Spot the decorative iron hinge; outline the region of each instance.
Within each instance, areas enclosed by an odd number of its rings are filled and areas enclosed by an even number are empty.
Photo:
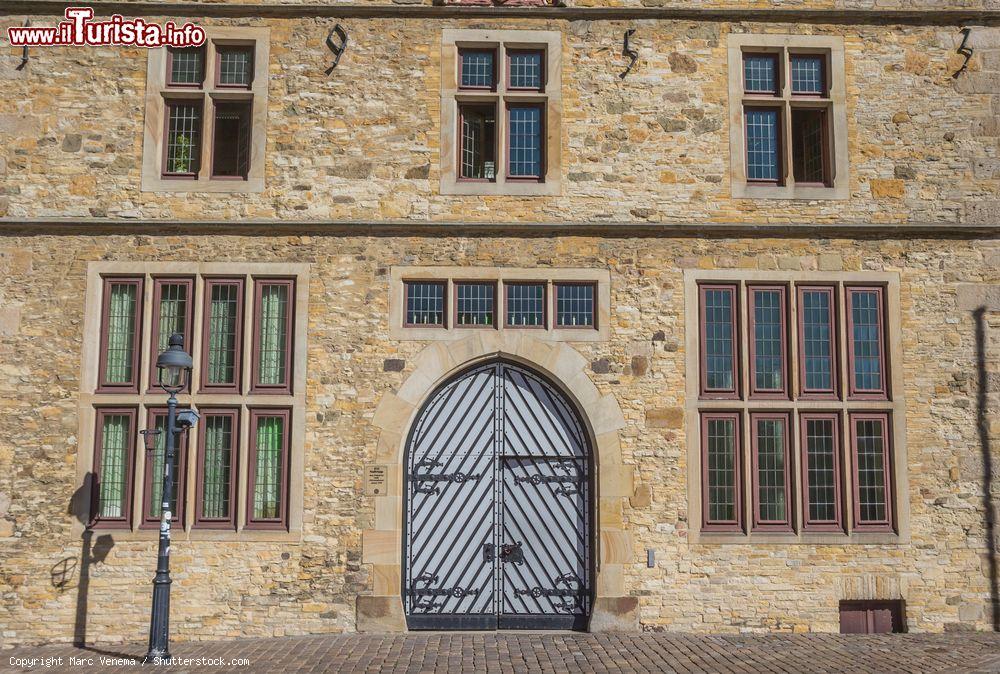
[[[538,474],[519,476],[514,477],[515,483],[530,483],[537,486],[544,483],[557,484],[561,485],[554,490],[556,494],[565,495],[574,495],[581,492],[579,486],[583,481],[583,477],[576,469],[574,460],[562,460],[553,464],[553,470],[575,474],[545,476]]]
[[[556,608],[564,612],[572,612],[579,608],[582,608],[583,596],[582,581],[573,573],[566,573],[554,578],[552,584],[556,587],[546,588],[536,586],[532,588],[515,590],[515,594],[519,596],[530,596],[534,598],[546,597],[553,598],[561,598],[561,600],[552,602]],[[558,587],[562,584],[566,587]]]
[[[414,484],[413,489],[415,493],[440,494],[440,489],[433,483],[446,482],[460,484],[467,481],[480,479],[481,474],[469,474],[461,472],[457,472],[448,474],[440,474],[420,473],[415,471],[411,477]],[[439,461],[424,459],[417,463],[415,468],[432,468],[441,465]]]

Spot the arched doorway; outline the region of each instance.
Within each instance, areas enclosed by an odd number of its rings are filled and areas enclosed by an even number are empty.
[[[586,629],[593,601],[593,550],[592,447],[579,414],[565,396],[543,377],[519,365],[499,360],[464,371],[438,388],[417,415],[406,444],[402,587],[407,626],[411,629]]]

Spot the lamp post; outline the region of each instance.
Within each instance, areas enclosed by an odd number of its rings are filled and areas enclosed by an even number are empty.
[[[169,631],[169,606],[171,581],[169,571],[171,508],[174,462],[176,455],[176,437],[179,432],[176,394],[184,389],[193,363],[192,357],[183,349],[183,335],[176,333],[169,338],[169,347],[158,356],[156,363],[159,386],[169,394],[166,433],[164,441],[164,466],[162,478],[160,524],[157,566],[154,582],[148,651],[144,661],[148,662],[157,659],[169,659],[168,643]],[[186,418],[182,427],[191,427],[198,416],[191,413]]]

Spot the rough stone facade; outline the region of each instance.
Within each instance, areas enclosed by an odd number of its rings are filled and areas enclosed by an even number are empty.
[[[953,26],[742,24],[719,21],[377,18],[344,20],[352,39],[339,68],[325,76],[330,55],[321,44],[333,20],[292,17],[242,20],[271,29],[265,192],[258,194],[172,194],[140,192],[146,60],[143,50],[122,48],[33,49],[27,69],[15,70],[20,50],[0,55],[0,227],[0,643],[142,640],[146,632],[155,543],[102,532],[84,560],[70,507],[76,496],[81,353],[96,337],[83,331],[88,263],[99,261],[297,262],[310,264],[303,532],[295,542],[183,541],[173,547],[172,631],[179,640],[337,632],[362,628],[357,597],[376,594],[377,574],[363,556],[363,532],[377,527],[374,499],[363,494],[363,470],[380,453],[376,409],[405,383],[426,343],[389,338],[389,266],[575,267],[609,270],[611,278],[610,340],[568,344],[587,361],[586,374],[602,396],[612,395],[621,411],[620,458],[633,474],[634,490],[599,517],[614,519],[628,549],[614,584],[637,603],[641,629],[708,631],[837,631],[840,599],[903,598],[910,631],[992,629],[990,577],[998,572],[986,537],[987,502],[998,508],[1000,253],[995,226],[1000,209],[1000,32],[977,28],[969,72],[954,80],[960,34]],[[910,541],[892,545],[689,545],[686,438],[693,420],[685,418],[684,269],[871,271],[898,274],[908,451]],[[440,30],[447,27],[557,30],[563,32],[563,193],[529,198],[439,195]],[[851,199],[834,203],[730,199],[725,35],[732,31],[840,34],[846,45]],[[622,81],[621,34],[637,26],[638,67]],[[727,234],[670,229],[670,224],[727,223]],[[515,223],[477,235],[461,223]],[[556,224],[560,229],[525,235],[515,225]],[[441,225],[435,231],[409,235],[405,223]],[[785,225],[767,236],[753,235],[752,225]],[[629,228],[652,223],[664,227],[635,237]],[[24,16],[5,16],[0,27],[22,24]],[[655,568],[646,568],[646,549],[656,550]],[[940,225],[917,234],[906,224]],[[204,23],[238,25],[238,20],[204,19]],[[987,411],[981,435],[979,395]],[[983,478],[990,452],[994,476]],[[579,235],[567,223],[591,227]]]

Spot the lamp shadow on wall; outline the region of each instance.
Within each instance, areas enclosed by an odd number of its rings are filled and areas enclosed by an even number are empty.
[[[77,592],[73,636],[73,642],[76,647],[101,654],[125,657],[134,657],[128,654],[106,651],[86,646],[87,633],[90,572],[92,566],[104,562],[115,543],[112,534],[103,534],[95,536],[94,530],[88,526],[89,502],[96,475],[91,471],[85,476],[84,484],[75,491],[71,499],[68,512],[84,525],[80,558],[68,557],[57,562],[50,570],[52,586],[62,591],[71,589],[74,576],[79,572],[76,588]]]
[[[975,327],[977,381],[977,423],[983,462],[983,498],[985,533],[987,548],[987,572],[990,588],[990,620],[994,631],[1000,632],[1000,588],[998,588],[997,529],[997,511],[992,494],[994,471],[988,423],[988,409],[989,375],[987,369],[987,353],[986,306],[981,306],[974,311]]]

